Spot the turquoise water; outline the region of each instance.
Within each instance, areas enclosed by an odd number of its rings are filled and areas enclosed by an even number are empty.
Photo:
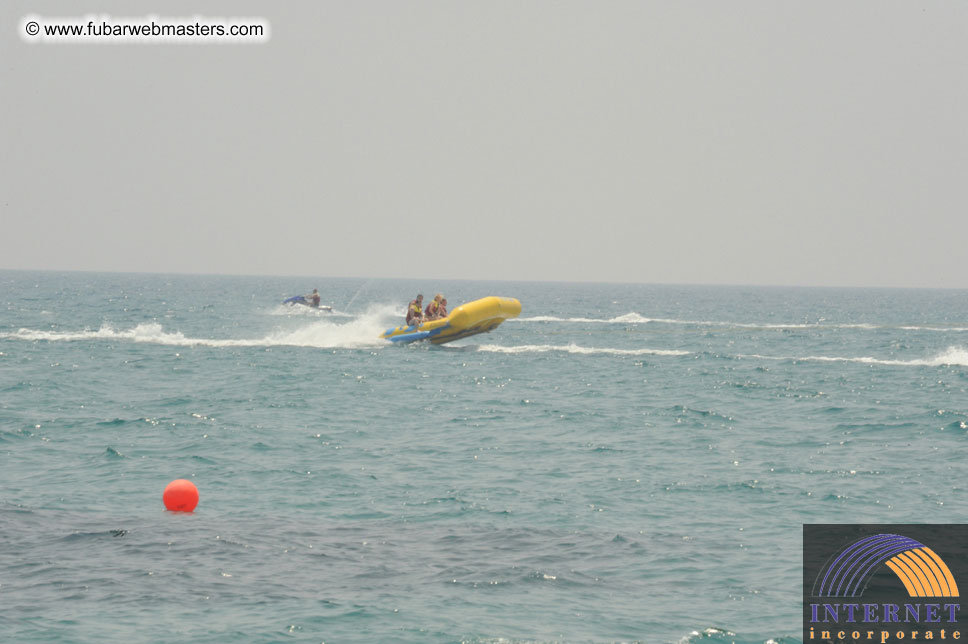
[[[0,633],[10,642],[415,642],[800,642],[801,527],[804,522],[968,522],[962,460],[968,432],[968,291],[767,288],[36,273],[0,271]],[[520,298],[522,316],[485,335],[442,346],[386,344],[375,336],[398,323],[416,291],[445,293],[452,305],[493,294]],[[160,502],[164,486],[174,478],[191,478],[202,494],[194,514],[168,513]],[[282,298],[318,287],[333,314],[282,307]]]

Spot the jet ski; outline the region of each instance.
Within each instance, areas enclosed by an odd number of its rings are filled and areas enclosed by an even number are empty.
[[[303,295],[295,295],[283,301],[283,304],[287,304],[291,306],[302,305],[312,308],[324,311],[332,311],[332,307],[323,305],[313,306],[312,302]]]

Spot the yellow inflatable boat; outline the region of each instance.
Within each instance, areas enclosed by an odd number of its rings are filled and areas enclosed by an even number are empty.
[[[419,325],[397,327],[388,330],[380,336],[392,342],[411,342],[426,339],[435,344],[441,344],[477,334],[491,331],[507,319],[517,317],[521,311],[521,304],[517,299],[493,296],[489,296],[457,307],[447,317],[425,322]]]

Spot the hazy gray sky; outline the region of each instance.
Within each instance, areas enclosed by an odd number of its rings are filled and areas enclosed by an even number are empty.
[[[3,242],[0,268],[389,277],[762,284],[968,287],[968,2],[687,1],[181,2],[82,2],[3,2],[0,198]],[[271,41],[262,45],[28,44],[18,32],[23,15],[78,16],[94,13],[115,16],[262,16],[271,24]]]

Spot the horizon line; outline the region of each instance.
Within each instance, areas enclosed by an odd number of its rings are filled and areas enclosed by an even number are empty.
[[[700,287],[794,289],[843,289],[888,290],[938,290],[951,291],[968,290],[968,286],[916,286],[837,284],[793,284],[771,283],[703,282],[658,282],[599,280],[578,280],[483,278],[414,276],[400,277],[380,277],[355,275],[319,275],[272,273],[261,274],[257,273],[205,272],[127,270],[40,268],[20,268],[0,267],[0,272],[43,273],[60,273],[67,274],[82,273],[104,275],[144,275],[190,277],[286,278],[296,279],[414,281],[422,280],[479,282],[532,283],[560,284],[649,286],[670,287]]]

